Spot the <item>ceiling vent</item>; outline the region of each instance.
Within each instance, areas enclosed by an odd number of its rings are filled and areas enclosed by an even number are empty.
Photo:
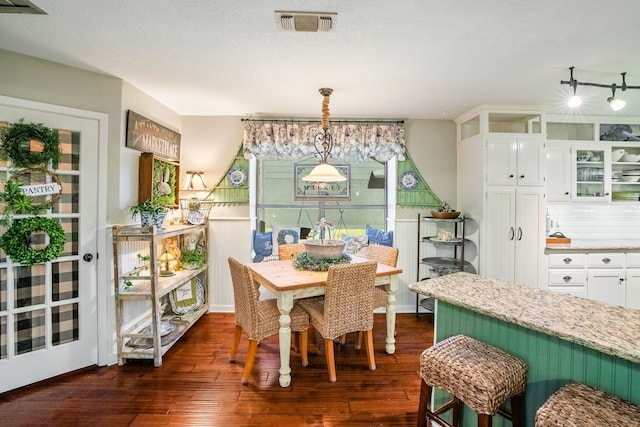
[[[278,29],[284,31],[311,32],[326,32],[334,29],[337,13],[328,12],[324,13],[318,12],[297,12],[275,11],[276,23]]]
[[[46,12],[38,7],[30,1],[26,0],[0,0],[0,13],[27,14],[47,14]]]

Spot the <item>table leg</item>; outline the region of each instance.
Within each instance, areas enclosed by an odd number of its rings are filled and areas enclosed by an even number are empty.
[[[290,356],[291,338],[291,321],[290,312],[293,306],[293,294],[289,292],[279,292],[277,295],[277,303],[280,314],[279,343],[281,365],[280,368],[279,384],[283,387],[289,387],[291,380]]]
[[[398,275],[394,275],[390,277],[390,281],[386,288],[388,292],[388,297],[387,301],[386,314],[387,336],[385,341],[386,343],[385,349],[388,354],[395,354],[395,332],[396,310],[396,292],[398,288]]]

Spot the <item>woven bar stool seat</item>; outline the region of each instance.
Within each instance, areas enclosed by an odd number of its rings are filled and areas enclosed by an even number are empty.
[[[527,376],[527,364],[520,359],[493,346],[463,335],[456,335],[440,342],[422,352],[420,361],[422,382],[418,418],[418,426],[426,426],[429,419],[445,426],[459,426],[461,421],[462,403],[478,414],[478,426],[491,426],[492,415],[498,414],[512,421],[513,426],[524,426],[524,394]],[[430,409],[431,392],[434,387],[444,390],[453,396],[451,400],[437,409]],[[446,422],[439,416],[453,408],[453,424]],[[508,412],[501,407],[507,400],[511,400],[511,411]]]
[[[640,407],[602,391],[583,384],[571,383],[562,387],[547,399],[545,403],[536,412],[535,427],[556,426],[615,426],[636,427],[640,426]]]

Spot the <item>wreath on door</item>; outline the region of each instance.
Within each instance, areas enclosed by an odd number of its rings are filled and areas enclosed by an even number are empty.
[[[66,240],[64,231],[58,221],[50,218],[37,216],[16,220],[1,238],[0,246],[11,259],[24,265],[31,265],[46,262],[59,257],[63,250]],[[34,249],[31,245],[31,234],[41,231],[45,233],[49,236],[49,243],[44,249]]]
[[[4,190],[0,195],[0,201],[4,201],[5,207],[1,221],[8,229],[0,240],[0,246],[11,259],[24,265],[31,265],[49,261],[59,257],[63,250],[66,239],[65,233],[58,221],[47,217],[35,216],[12,221],[13,214],[36,214],[51,207],[61,196],[61,183],[56,174],[47,169],[50,164],[57,169],[61,154],[58,132],[41,124],[32,123],[26,124],[21,118],[18,122],[9,124],[7,127],[0,129],[0,158],[10,161],[13,168],[10,172],[11,177],[4,185]],[[33,173],[40,173],[50,176],[53,187],[46,190],[55,192],[50,199],[41,203],[34,203],[31,197],[52,194],[43,191],[40,185],[21,187],[20,177]],[[48,236],[49,242],[43,249],[34,249],[31,245],[31,235],[37,232],[45,232]],[[32,140],[42,143],[42,150],[32,150],[31,146]]]

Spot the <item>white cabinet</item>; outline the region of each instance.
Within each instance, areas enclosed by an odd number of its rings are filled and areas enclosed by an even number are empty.
[[[548,258],[549,267],[548,278],[548,289],[552,291],[569,294],[586,298],[587,292],[586,255],[580,254],[570,253],[572,254],[551,254]]]
[[[545,231],[544,226],[545,210],[544,193],[543,189],[532,187],[490,187],[487,192],[485,225],[486,238],[489,242],[485,253],[482,274],[486,277],[508,281],[536,288],[541,280],[539,264],[542,254],[541,249]]]
[[[153,359],[155,367],[161,365],[163,356],[184,333],[207,311],[208,255],[208,224],[198,225],[172,225],[159,231],[153,227],[113,226],[113,248],[115,277],[116,325],[118,364],[123,365],[126,359]],[[173,255],[186,250],[193,250],[204,254],[204,264],[179,268]]]
[[[582,253],[569,252],[565,253],[553,253],[548,255],[548,289],[552,291],[568,293],[606,303],[631,308],[640,308],[640,252],[596,252]]]
[[[572,198],[577,201],[588,201],[593,202],[597,201],[606,202],[611,200],[610,194],[611,190],[611,172],[609,159],[610,151],[601,145],[573,144],[572,173],[572,180],[573,184],[572,194]]]
[[[628,143],[624,143],[616,142],[611,145],[611,191],[613,201],[638,201],[640,197],[640,146],[636,144],[632,145]]]
[[[539,137],[492,135],[487,138],[487,185],[504,185],[535,186],[544,185],[544,168],[545,162],[544,141]]]
[[[571,200],[571,191],[572,187],[571,178],[571,168],[568,166],[571,165],[571,145],[563,141],[547,142],[546,147],[546,188],[547,202],[567,202]]]

